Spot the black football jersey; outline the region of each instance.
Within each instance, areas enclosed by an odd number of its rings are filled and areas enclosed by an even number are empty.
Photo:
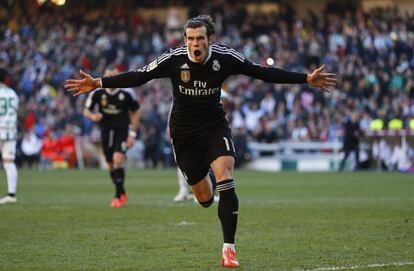
[[[88,110],[93,111],[97,107],[99,112],[103,115],[103,117],[99,124],[105,127],[113,127],[128,126],[130,123],[130,111],[135,111],[139,109],[139,104],[133,91],[126,89],[118,89],[111,91],[104,89],[98,89],[90,93],[86,101],[85,106]]]
[[[306,74],[290,72],[271,67],[266,67],[250,62],[240,53],[224,45],[214,44],[209,47],[209,54],[204,63],[196,63],[191,61],[188,55],[186,46],[173,49],[157,58],[149,64],[135,71],[128,72],[111,77],[102,77],[102,84],[104,88],[123,87],[135,87],[157,78],[170,78],[173,86],[173,106],[170,121],[170,128],[171,136],[182,135],[191,135],[212,127],[229,127],[220,99],[222,83],[231,75],[242,74],[273,83],[306,83]]]

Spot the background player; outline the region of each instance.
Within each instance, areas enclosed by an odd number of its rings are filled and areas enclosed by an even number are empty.
[[[89,95],[85,104],[84,115],[93,121],[99,123],[101,130],[101,140],[105,157],[109,167],[110,176],[115,186],[115,195],[111,203],[111,208],[118,208],[124,205],[127,199],[127,194],[124,187],[125,175],[125,154],[128,148],[132,147],[135,141],[139,124],[139,105],[133,92],[127,89],[109,88],[95,90]],[[105,76],[112,76],[117,74],[118,70],[113,67],[108,67],[105,72]],[[98,109],[96,113],[93,111],[97,105]]]
[[[17,135],[17,113],[19,100],[17,95],[14,90],[8,87],[5,83],[7,72],[5,68],[0,68],[0,146],[3,168],[5,169],[8,191],[7,195],[0,199],[0,204],[14,203],[17,202],[16,192],[18,176],[17,168],[15,164],[16,145]]]

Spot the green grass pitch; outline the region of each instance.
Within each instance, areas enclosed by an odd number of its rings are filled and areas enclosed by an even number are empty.
[[[129,193],[129,200],[125,208],[112,210],[109,205],[113,190],[107,171],[87,170],[83,171],[20,171],[18,192],[19,204],[0,206],[0,270],[224,270],[219,264],[222,238],[220,225],[217,216],[217,203],[205,210],[192,202],[177,204],[171,201],[177,190],[176,170],[127,170],[126,187]],[[240,201],[239,220],[236,246],[242,270],[336,270],[327,267],[349,268],[357,266],[357,270],[414,270],[414,230],[414,175],[370,172],[352,173],[268,173],[249,171],[235,171],[236,187]],[[402,266],[369,267],[370,264],[409,263]],[[0,192],[5,193],[5,175],[1,171]]]

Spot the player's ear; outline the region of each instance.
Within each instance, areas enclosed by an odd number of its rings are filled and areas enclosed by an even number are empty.
[[[215,39],[215,35],[210,35],[210,37],[208,39],[209,44],[212,45],[210,44],[214,43]]]

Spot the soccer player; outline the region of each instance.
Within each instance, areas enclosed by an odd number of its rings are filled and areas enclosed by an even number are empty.
[[[156,78],[171,78],[173,90],[173,107],[169,125],[172,143],[176,161],[200,204],[204,207],[209,207],[215,198],[208,172],[211,167],[217,179],[217,187],[219,194],[218,214],[222,228],[224,242],[222,252],[221,264],[226,267],[238,267],[239,263],[237,259],[234,246],[237,223],[239,202],[235,190],[235,183],[233,179],[233,171],[235,160],[235,152],[230,129],[220,98],[222,84],[230,75],[243,74],[272,83],[291,83],[308,84],[313,87],[321,88],[327,91],[336,84],[335,74],[322,72],[323,66],[308,74],[291,72],[271,67],[266,67],[253,63],[246,59],[244,55],[224,45],[214,43],[214,23],[209,15],[200,15],[188,20],[184,27],[184,36],[185,46],[170,50],[142,68],[110,77],[94,78],[81,70],[81,80],[69,79],[64,87],[76,95],[87,93],[98,87],[136,87]]]
[[[14,90],[8,87],[5,83],[7,72],[5,68],[0,68],[0,148],[2,159],[3,168],[5,169],[8,189],[8,194],[0,199],[0,204],[14,203],[17,202],[16,192],[18,176],[17,168],[15,164],[16,145],[17,133],[17,127],[16,123],[17,121],[18,97]]]
[[[124,187],[125,175],[125,154],[128,148],[132,147],[136,138],[136,133],[139,123],[139,105],[133,92],[129,89],[109,88],[105,88],[96,90],[89,95],[85,103],[84,116],[100,124],[101,132],[101,138],[104,154],[109,167],[110,176],[115,187],[115,195],[111,203],[111,208],[120,208],[127,202],[127,194]],[[105,76],[112,76],[117,74],[118,70],[113,67],[108,67],[105,72]],[[97,111],[93,110],[97,107]]]

